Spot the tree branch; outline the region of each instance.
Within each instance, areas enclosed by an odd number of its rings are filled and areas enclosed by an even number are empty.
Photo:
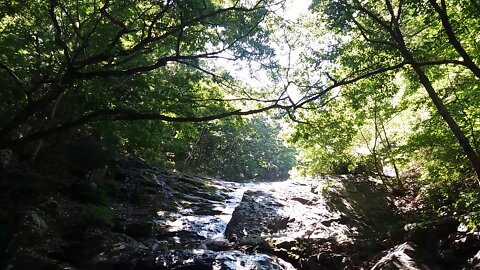
[[[76,127],[89,123],[99,121],[125,121],[148,120],[156,120],[168,122],[182,123],[183,122],[206,122],[214,120],[221,119],[233,116],[244,116],[264,112],[273,109],[286,109],[290,107],[277,104],[272,104],[272,105],[261,108],[244,111],[238,110],[198,117],[174,117],[165,115],[158,113],[144,113],[129,109],[104,109],[89,113],[77,119],[57,126],[52,128],[37,132],[33,134],[24,137],[3,142],[0,141],[0,149],[10,148],[11,147],[40,139],[42,139],[67,130]]]
[[[318,99],[323,96],[330,91],[341,86],[351,84],[361,80],[367,78],[389,71],[395,70],[401,68],[407,64],[407,62],[402,62],[393,66],[378,68],[358,76],[354,78],[348,79],[347,78],[337,82],[325,88],[321,91],[311,96],[296,103],[295,108],[300,108],[307,103],[314,101]]]
[[[0,69],[2,69],[6,71],[7,73],[13,80],[17,86],[23,89],[25,85],[24,84],[15,73],[14,71],[4,64],[5,63],[0,62]]]
[[[450,23],[446,8],[446,5],[444,0],[441,1],[441,7],[436,0],[429,0],[429,2],[433,7],[439,16],[441,20],[443,27],[448,38],[449,42],[463,59],[466,67],[470,69],[474,75],[478,78],[480,78],[480,67],[476,65],[472,58],[468,53],[463,47],[459,40],[458,40]]]

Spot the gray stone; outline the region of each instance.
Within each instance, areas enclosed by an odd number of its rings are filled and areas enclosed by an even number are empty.
[[[462,269],[468,270],[466,269],[480,269],[480,249],[473,257],[468,260],[468,266]]]
[[[429,270],[430,268],[420,262],[421,259],[415,246],[410,243],[406,242],[396,246],[387,251],[381,259],[380,258],[370,270]]]
[[[0,151],[0,170],[3,169],[5,169],[10,163],[12,159],[13,153],[10,149],[3,149],[1,150]]]

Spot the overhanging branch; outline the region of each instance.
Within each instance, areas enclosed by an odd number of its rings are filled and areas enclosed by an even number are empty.
[[[21,138],[6,141],[0,144],[0,149],[10,148],[11,147],[51,136],[58,133],[86,124],[99,121],[125,121],[148,120],[154,120],[177,123],[192,122],[206,122],[214,120],[221,119],[233,116],[244,116],[264,112],[273,109],[287,109],[291,107],[289,106],[277,104],[273,104],[268,106],[256,109],[248,110],[244,111],[238,110],[198,117],[179,117],[169,116],[158,113],[144,113],[129,109],[104,109],[89,113],[75,120],[52,127]]]

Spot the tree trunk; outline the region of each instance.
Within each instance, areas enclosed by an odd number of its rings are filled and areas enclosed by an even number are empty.
[[[446,5],[444,0],[441,1],[441,6],[437,4],[437,0],[429,0],[430,4],[432,5],[439,16],[441,20],[443,27],[448,38],[449,42],[463,59],[466,67],[471,70],[474,75],[478,78],[480,78],[480,69],[475,63],[470,55],[469,55],[455,35],[453,28],[450,23],[446,8]]]
[[[419,78],[422,84],[427,91],[429,96],[434,104],[437,110],[441,116],[448,125],[451,130],[454,134],[468,158],[471,164],[477,175],[477,179],[480,185],[480,158],[471,145],[468,139],[458,125],[451,115],[448,111],[443,102],[438,95],[432,85],[429,79],[421,67],[421,66],[416,63],[412,63],[412,66]]]
[[[438,112],[447,124],[453,133],[469,160],[477,176],[477,180],[480,186],[480,158],[473,148],[470,142],[455,120],[453,118],[445,106],[443,102],[433,87],[431,82],[428,77],[425,73],[420,65],[415,61],[413,57],[409,52],[405,52],[404,57],[405,55],[406,60],[410,62],[412,67],[418,76],[420,81],[426,90],[428,94],[436,108]]]
[[[390,32],[393,39],[397,42],[399,50],[405,60],[411,65],[428,94],[437,110],[455,136],[470,162],[476,174],[478,183],[480,186],[480,158],[478,154],[474,149],[465,134],[451,115],[434,88],[430,80],[419,63],[415,59],[412,53],[408,49],[405,43],[403,35],[398,24],[395,24],[394,29]]]
[[[393,150],[392,144],[391,144],[389,139],[388,138],[385,126],[383,120],[380,120],[381,126],[385,139],[386,146],[388,153],[388,155],[394,169],[396,181],[397,189],[398,187],[401,191],[405,191],[405,188],[402,181],[401,182],[399,171],[395,161],[395,159],[392,154],[392,148]]]
[[[0,128],[0,149],[3,147],[2,142],[4,143],[7,139],[10,133],[14,131],[24,124],[31,116],[48,106],[51,102],[55,101],[58,97],[64,93],[66,87],[60,86],[54,86],[51,90],[38,100],[32,102],[22,109],[8,122],[4,126]]]

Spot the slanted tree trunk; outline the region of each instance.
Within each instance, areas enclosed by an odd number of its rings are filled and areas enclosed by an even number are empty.
[[[447,124],[460,144],[463,150],[467,156],[477,176],[477,181],[478,179],[480,185],[480,156],[476,153],[469,140],[449,112],[433,87],[431,82],[423,70],[421,66],[418,65],[418,63],[412,63],[412,67],[415,71],[421,82],[427,91],[429,96],[434,104],[438,112]]]
[[[459,143],[469,160],[477,176],[477,180],[480,186],[480,158],[478,154],[472,146],[469,140],[459,126],[450,113],[434,88],[430,80],[420,64],[416,60],[412,54],[407,48],[399,27],[397,26],[394,30],[395,35],[393,36],[399,46],[399,50],[404,58],[412,67],[424,87],[437,110],[440,115],[447,124]]]
[[[439,5],[436,0],[428,0],[433,7],[439,16],[446,34],[448,38],[449,42],[457,52],[463,59],[465,66],[478,78],[480,78],[480,67],[477,66],[473,60],[473,59],[464,48],[461,43],[457,38],[452,27],[448,16],[447,11],[445,0],[441,0],[441,4]]]

